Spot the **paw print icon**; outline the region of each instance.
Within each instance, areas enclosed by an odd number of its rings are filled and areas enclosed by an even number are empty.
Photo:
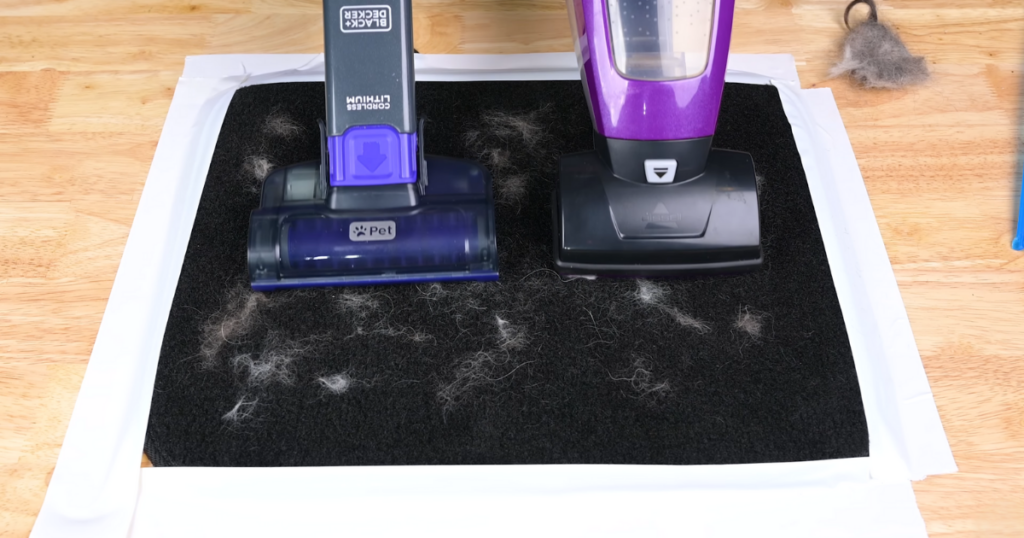
[[[357,237],[361,237],[366,235],[367,234],[367,230],[365,226],[361,225],[357,225],[352,230],[353,234]]]

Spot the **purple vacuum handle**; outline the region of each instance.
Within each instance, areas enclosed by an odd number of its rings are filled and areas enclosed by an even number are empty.
[[[623,76],[616,67],[608,15],[607,0],[567,0],[576,40],[578,56],[596,131],[607,138],[634,140],[681,140],[712,136],[715,130],[724,84],[734,10],[734,0],[715,0],[707,62],[707,66],[702,73],[693,77],[675,80],[640,80]],[[624,2],[637,0],[618,0]]]

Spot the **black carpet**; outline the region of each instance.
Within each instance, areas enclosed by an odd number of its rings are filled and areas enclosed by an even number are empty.
[[[290,291],[262,297],[247,295],[246,250],[248,214],[258,204],[253,156],[281,165],[319,157],[317,122],[324,112],[324,84],[296,83],[248,87],[237,92],[227,113],[210,168],[164,336],[146,440],[146,453],[157,466],[244,466],[573,463],[710,464],[796,461],[867,456],[869,437],[851,350],[798,151],[775,88],[727,83],[714,146],[751,152],[760,175],[764,266],[760,272],[740,277],[655,281],[641,291],[632,280],[563,281],[551,271],[551,197],[560,154],[591,149],[591,125],[579,82],[422,83],[417,84],[418,113],[427,119],[426,146],[429,153],[482,159],[495,174],[500,282],[483,284],[465,283]],[[304,128],[297,135],[268,128],[268,118],[291,120]],[[329,392],[327,382],[347,386],[343,394]],[[746,313],[747,331],[735,324]]]

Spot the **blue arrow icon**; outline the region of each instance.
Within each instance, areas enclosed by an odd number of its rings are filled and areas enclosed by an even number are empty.
[[[357,157],[357,160],[371,173],[375,172],[388,157],[380,152],[380,144],[377,142],[364,142],[362,145],[362,154]]]

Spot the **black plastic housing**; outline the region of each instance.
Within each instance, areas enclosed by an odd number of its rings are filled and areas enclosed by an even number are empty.
[[[760,218],[754,165],[749,153],[711,149],[703,173],[688,180],[663,185],[647,184],[616,177],[596,151],[562,156],[559,181],[554,194],[554,264],[560,274],[582,276],[632,276],[636,277],[731,273],[757,269],[761,265]]]
[[[595,151],[614,175],[627,180],[647,184],[644,162],[649,159],[674,159],[678,162],[674,182],[682,182],[696,177],[704,171],[712,142],[712,136],[682,140],[651,141],[607,138],[595,131],[594,135]]]
[[[412,27],[411,0],[377,0],[370,2],[351,0],[323,0],[326,82],[327,122],[328,136],[341,136],[349,127],[357,125],[390,125],[400,133],[416,133],[415,90]]]

